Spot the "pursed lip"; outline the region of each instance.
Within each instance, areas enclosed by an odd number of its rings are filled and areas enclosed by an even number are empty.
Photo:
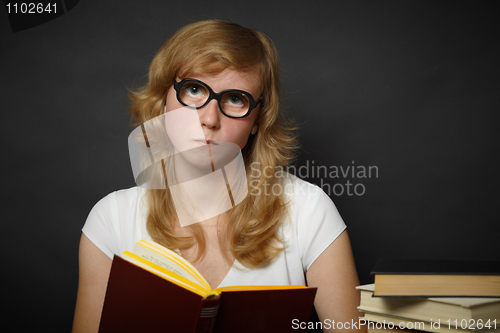
[[[194,141],[198,143],[204,144],[207,145],[217,145],[217,143],[211,140],[199,139],[195,139]]]

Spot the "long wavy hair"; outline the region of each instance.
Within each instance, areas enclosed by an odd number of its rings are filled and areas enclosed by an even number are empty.
[[[225,213],[228,221],[225,237],[229,242],[229,250],[232,256],[246,267],[252,268],[262,266],[270,262],[286,245],[280,235],[279,228],[287,211],[287,203],[283,191],[276,195],[269,192],[274,185],[283,186],[283,178],[275,176],[270,170],[290,165],[295,157],[297,142],[292,121],[285,118],[281,107],[279,58],[275,46],[269,37],[261,32],[243,27],[233,23],[217,20],[205,20],[188,24],[179,30],[161,46],[150,65],[148,81],[144,87],[130,92],[131,103],[129,111],[132,119],[137,126],[164,113],[165,99],[175,77],[183,78],[195,73],[218,73],[227,68],[242,71],[256,71],[261,79],[262,96],[263,102],[257,122],[259,129],[255,135],[251,135],[246,145],[242,150],[249,187],[249,194],[240,204]],[[146,225],[149,235],[157,242],[171,249],[185,249],[197,245],[196,261],[202,257],[206,246],[205,235],[202,228],[197,224],[192,224],[186,227],[191,229],[189,237],[176,235],[174,229],[177,217],[171,194],[168,188],[160,190],[148,190],[147,196],[148,212]],[[224,252],[225,259],[229,262],[232,258]]]

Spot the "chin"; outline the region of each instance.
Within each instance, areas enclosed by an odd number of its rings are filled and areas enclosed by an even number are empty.
[[[209,171],[212,171],[212,162],[207,148],[203,149],[204,150],[198,149],[192,149],[184,151],[179,153],[183,158],[184,161],[188,163],[192,167]]]

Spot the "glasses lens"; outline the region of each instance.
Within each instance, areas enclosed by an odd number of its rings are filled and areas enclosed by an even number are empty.
[[[208,89],[203,85],[197,82],[191,81],[186,81],[182,86],[179,92],[179,97],[182,102],[187,105],[191,106],[200,107],[206,102],[209,97],[210,93]]]
[[[221,104],[223,112],[230,116],[237,117],[243,116],[248,112],[250,105],[250,100],[248,94],[242,92],[234,91],[229,91],[224,94],[221,99]]]

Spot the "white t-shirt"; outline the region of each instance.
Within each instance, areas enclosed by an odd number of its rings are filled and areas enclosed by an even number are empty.
[[[246,285],[305,285],[305,273],[316,259],[342,232],[346,227],[334,204],[321,188],[293,176],[289,176],[281,189],[291,201],[289,205],[289,215],[283,220],[280,230],[287,247],[268,265],[257,269],[248,269],[236,261],[219,286]],[[101,199],[92,209],[83,228],[83,233],[100,249],[111,258],[127,250],[132,251],[136,243],[142,239],[151,239],[146,229],[147,201],[142,199],[146,191],[141,188],[136,187],[114,192]],[[278,189],[274,188],[274,193],[279,193]],[[272,193],[269,187],[267,192]]]

